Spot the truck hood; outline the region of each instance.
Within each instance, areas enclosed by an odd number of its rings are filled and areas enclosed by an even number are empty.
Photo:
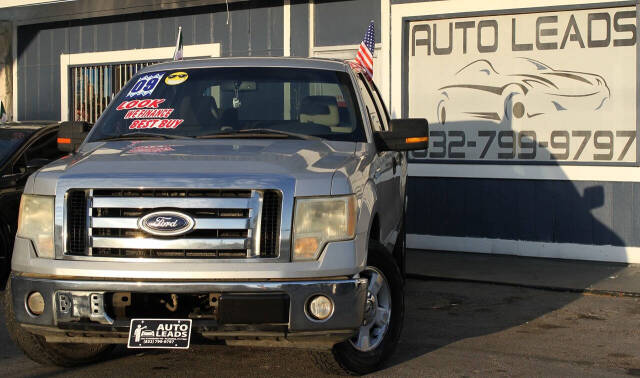
[[[332,182],[336,171],[357,164],[357,143],[349,142],[279,139],[218,139],[212,140],[115,141],[85,144],[79,153],[68,156],[45,167],[30,178],[26,190],[33,193],[53,195],[61,182],[65,182],[64,187],[154,187],[191,187],[195,185],[213,185],[217,182],[235,186],[258,187],[285,181],[295,186],[295,196],[332,194]],[[255,180],[261,181],[261,185],[253,186]]]

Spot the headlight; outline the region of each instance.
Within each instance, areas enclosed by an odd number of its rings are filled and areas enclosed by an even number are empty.
[[[38,256],[42,258],[54,258],[54,234],[53,230],[54,226],[54,196],[22,195],[19,214],[17,236],[22,238],[29,239],[34,243]]]
[[[293,247],[293,261],[316,260],[327,242],[353,239],[355,235],[356,219],[356,199],[354,194],[349,196],[308,198],[297,199],[294,214]]]

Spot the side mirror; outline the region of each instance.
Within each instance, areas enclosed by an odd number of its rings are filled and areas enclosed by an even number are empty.
[[[51,162],[51,160],[50,159],[42,158],[36,158],[28,161],[25,166],[26,172],[33,172]]]
[[[57,140],[59,150],[63,152],[75,152],[82,143],[93,125],[86,122],[80,121],[70,121],[68,122],[62,122],[58,131]]]
[[[377,146],[380,151],[401,151],[424,150],[428,149],[428,123],[426,119],[417,118],[413,119],[399,119],[391,120],[390,125],[391,131],[374,132],[374,138]]]

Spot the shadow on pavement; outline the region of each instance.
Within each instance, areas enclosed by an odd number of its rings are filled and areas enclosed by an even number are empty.
[[[523,165],[507,164],[509,159],[492,163],[495,170],[515,179],[460,178],[442,177],[410,177],[408,184],[407,234],[465,238],[490,242],[492,238],[512,242],[515,250],[519,241],[545,243],[548,249],[539,254],[555,253],[560,257],[566,257],[560,245],[583,245],[592,252],[603,245],[601,260],[625,261],[627,257],[625,246],[640,245],[634,214],[640,211],[630,200],[639,187],[633,183],[620,183],[589,181],[572,181],[567,177],[557,177],[558,168],[552,159],[547,165],[556,177],[551,181],[523,176]],[[477,290],[503,291],[499,286],[483,284],[467,285],[471,290],[455,291],[456,282],[436,284],[437,290],[427,290],[433,285],[407,285],[405,325],[398,352],[393,356],[392,365],[399,364],[461,340],[499,332],[529,322],[566,306],[582,296],[578,293],[555,293],[551,295],[531,297],[531,290],[521,290],[522,295],[495,296],[492,302],[480,299],[487,293],[473,293]],[[515,158],[522,134],[535,135],[535,131],[523,131],[507,119],[498,123],[489,121],[451,122],[437,127],[437,142],[445,141],[438,150],[445,156],[448,143],[453,142],[447,130],[465,130],[467,137],[476,135],[476,130],[497,130],[501,154],[512,150]],[[490,280],[492,274],[473,270],[488,269],[510,277],[508,282],[519,282],[512,272],[504,272],[509,267],[486,263],[455,266],[455,258],[440,262],[436,252],[429,257],[443,269],[448,269],[446,278]],[[572,290],[579,292],[607,279],[625,268],[625,264],[612,264],[605,269],[584,269],[589,272],[573,280],[570,276],[576,272],[566,268],[567,280]],[[545,274],[562,270],[554,267],[554,260],[548,260],[547,266],[532,264],[528,270],[524,259],[520,267],[538,286],[545,286]],[[549,143],[525,139],[526,151],[549,156],[560,152],[540,147]],[[413,156],[412,163],[422,163],[425,169],[441,167],[432,159],[426,161],[427,155],[418,153]],[[422,268],[415,266],[407,270],[415,274],[433,275],[434,268],[424,261]],[[567,142],[567,155],[558,159],[572,160]],[[447,252],[440,255],[445,260]],[[546,172],[542,166],[539,172]]]
[[[388,366],[392,367],[414,359],[459,341],[500,332],[525,324],[563,307],[581,297],[579,293],[546,292],[524,288],[509,287],[487,284],[478,284],[438,281],[427,281],[410,279],[407,284],[406,301],[405,324],[398,348]],[[545,332],[543,327],[539,332]]]

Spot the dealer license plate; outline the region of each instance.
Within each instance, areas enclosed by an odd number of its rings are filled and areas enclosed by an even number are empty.
[[[130,323],[130,329],[128,341],[128,348],[155,348],[178,349],[188,349],[190,345],[190,341],[192,321],[191,319],[132,319]]]

